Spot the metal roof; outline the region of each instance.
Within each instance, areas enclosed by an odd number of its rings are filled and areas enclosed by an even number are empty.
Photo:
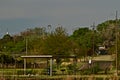
[[[56,55],[55,56],[49,55],[25,55],[20,57],[25,58],[76,58],[76,56],[68,56]]]
[[[20,56],[23,58],[52,58],[52,55],[26,55],[24,56]]]

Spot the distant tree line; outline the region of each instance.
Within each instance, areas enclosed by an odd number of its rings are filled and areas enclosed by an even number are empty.
[[[0,52],[1,56],[0,57],[3,55],[1,54],[8,55],[10,58],[12,55],[13,59],[11,58],[12,61],[10,62],[14,62],[14,58],[13,56],[15,55],[19,56],[25,54],[26,52],[26,46],[27,48],[27,54],[33,54],[44,55],[48,54],[53,55],[67,55],[65,56],[71,55],[75,55],[80,58],[82,57],[96,55],[97,51],[99,46],[105,46],[107,50],[108,54],[114,54],[115,52],[115,39],[116,39],[115,35],[116,31],[115,32],[116,25],[116,21],[114,20],[109,20],[99,24],[98,24],[94,30],[87,27],[81,28],[81,27],[73,32],[73,34],[69,35],[63,27],[61,26],[58,27],[53,30],[48,30],[47,28],[43,27],[37,27],[32,29],[28,29],[24,31],[19,34],[16,34],[12,36],[9,34],[5,34],[0,40]],[[120,20],[119,19],[117,23],[118,27],[118,43],[119,45],[120,41],[119,39],[120,37],[119,33],[120,31],[119,27],[120,21]],[[118,51],[119,53],[120,51],[120,47],[118,44]],[[53,26],[48,25],[49,29]],[[3,59],[6,60],[6,59],[7,58]],[[18,56],[17,58],[19,58]],[[6,63],[5,61],[4,63]],[[1,59],[3,58],[0,58]]]

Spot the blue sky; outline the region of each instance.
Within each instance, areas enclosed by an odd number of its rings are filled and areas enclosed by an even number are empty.
[[[52,25],[53,28],[59,24],[66,28],[66,29],[68,33],[72,33],[72,31],[79,27],[82,27],[87,26],[87,27],[91,26],[94,21],[96,24],[96,25],[109,19],[115,19],[115,15],[116,9],[118,12],[118,17],[119,19],[120,11],[120,5],[119,7],[120,0],[0,0],[0,36],[1,36],[6,33],[7,29],[8,30],[10,34],[15,34],[25,30],[28,28],[40,27],[42,26],[46,27],[48,25]]]

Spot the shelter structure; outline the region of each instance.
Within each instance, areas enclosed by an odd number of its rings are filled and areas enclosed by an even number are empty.
[[[50,55],[24,55],[26,56],[22,56],[20,57],[24,58],[24,73],[25,75],[26,67],[26,63],[28,58],[43,58],[50,59],[50,69],[49,67],[50,71],[50,76],[52,76],[52,69],[53,59],[62,58],[74,58],[75,60],[75,64],[77,61],[77,60],[76,56],[72,55],[74,56],[66,56],[58,55],[54,56]]]

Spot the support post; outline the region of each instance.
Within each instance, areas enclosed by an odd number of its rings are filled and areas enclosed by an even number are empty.
[[[52,76],[52,58],[50,58],[50,76]]]
[[[26,75],[26,58],[24,58],[24,75]]]

